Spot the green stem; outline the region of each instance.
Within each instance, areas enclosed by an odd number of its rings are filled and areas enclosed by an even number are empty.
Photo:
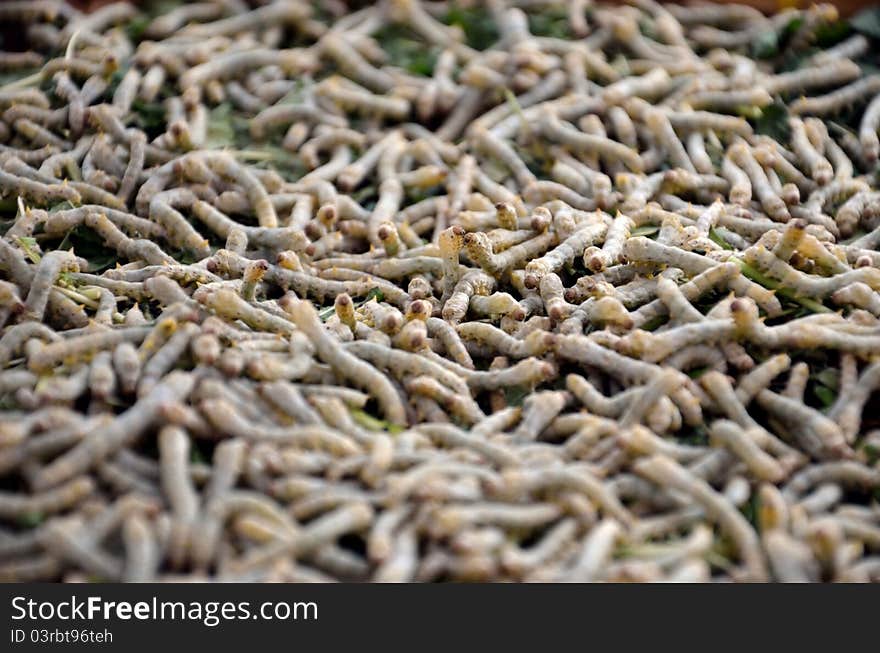
[[[0,92],[16,90],[39,84],[43,78],[42,71],[37,72],[21,78],[0,87]]]
[[[366,429],[374,431],[386,431],[392,434],[400,433],[404,427],[376,418],[362,410],[353,408],[350,411],[352,417],[355,422]]]
[[[821,303],[815,300],[797,295],[792,289],[783,286],[777,281],[767,276],[744,261],[736,257],[730,257],[729,261],[736,263],[744,276],[751,280],[768,289],[774,290],[780,295],[797,303],[815,313],[828,313],[833,311]]]
[[[529,126],[521,106],[513,93],[510,89],[506,88],[504,90],[504,95],[506,100],[511,107],[513,111],[519,118],[524,128],[528,129]]]

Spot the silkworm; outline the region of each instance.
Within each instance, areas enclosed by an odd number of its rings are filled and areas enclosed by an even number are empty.
[[[455,391],[464,393],[466,387],[464,382],[456,374],[437,362],[414,353],[390,349],[379,344],[360,341],[346,344],[345,350],[354,354],[375,365],[389,370],[396,376],[401,376],[405,374],[418,375],[425,375],[437,379]]]
[[[654,137],[665,150],[671,162],[677,167],[690,172],[697,172],[688,156],[685,148],[678,135],[674,131],[672,123],[666,113],[657,109],[651,109],[646,113],[645,120],[646,125]]]
[[[502,552],[502,564],[513,573],[522,576],[548,563],[558,556],[570,545],[574,542],[578,529],[577,521],[571,517],[560,521],[549,529],[539,542],[526,549],[521,548],[514,545],[507,545]]]
[[[121,576],[122,564],[118,558],[109,554],[103,550],[90,538],[82,533],[83,527],[81,520],[73,519],[65,521],[59,520],[51,522],[47,527],[47,531],[44,537],[45,546],[50,552],[64,560],[81,565],[85,569],[102,578],[117,579]]]
[[[406,423],[405,412],[396,391],[387,379],[373,368],[337,347],[320,325],[316,313],[310,304],[297,300],[292,300],[286,304],[286,309],[299,328],[303,330],[312,342],[319,356],[334,368],[340,374],[365,391],[372,393],[381,404],[389,420],[398,424]]]
[[[786,476],[786,472],[780,463],[761,449],[757,443],[754,435],[744,430],[737,424],[723,420],[717,420],[711,427],[712,438],[716,440],[728,448],[747,465],[752,473],[758,478],[772,482],[777,482]]]
[[[608,229],[601,249],[591,246],[584,251],[584,263],[587,267],[595,272],[600,272],[606,268],[620,262],[623,247],[631,230],[636,225],[630,216],[618,213],[612,224]]]
[[[344,82],[337,78],[328,78],[317,87],[316,92],[319,96],[327,99],[339,106],[346,109],[353,110],[370,115],[382,115],[393,119],[402,120],[410,113],[411,103],[404,98],[375,95],[367,90],[351,82]]]
[[[79,266],[76,258],[71,252],[50,252],[43,257],[35,273],[30,291],[27,296],[24,307],[24,312],[28,319],[42,321],[49,298],[49,293],[57,278],[62,273],[68,271],[79,271]]]
[[[253,174],[241,166],[231,157],[227,155],[210,156],[206,163],[219,175],[241,185],[253,207],[261,227],[273,228],[278,226],[278,221],[274,206],[269,199],[264,187]]]
[[[189,451],[189,441],[183,430],[170,426],[163,429],[159,439],[163,488],[170,501],[174,515],[169,541],[169,555],[174,566],[181,564],[184,556],[186,543],[190,536],[188,528],[195,519],[199,502],[186,469]]]
[[[747,205],[752,197],[752,189],[751,180],[747,174],[742,170],[730,156],[724,156],[720,170],[721,176],[727,180],[730,186],[729,195],[731,202],[742,205]]]
[[[191,323],[186,323],[172,335],[162,347],[156,351],[142,367],[138,388],[138,395],[144,395],[150,392],[164,375],[172,369],[189,345],[190,341],[198,330],[197,326]]]
[[[131,516],[125,521],[122,531],[127,554],[126,559],[126,566],[122,574],[122,581],[127,582],[148,582],[154,579],[159,563],[159,550],[153,531],[147,521],[142,517],[136,514]]]
[[[757,245],[747,251],[744,258],[767,272],[775,278],[779,279],[784,286],[789,287],[796,292],[821,297],[827,297],[845,285],[857,282],[865,283],[873,289],[880,289],[880,275],[875,274],[872,268],[862,268],[842,272],[831,277],[819,277],[805,274],[793,268],[761,245]]]
[[[660,456],[656,456],[637,463],[636,470],[642,475],[655,482],[670,486],[693,497],[730,535],[737,543],[751,578],[758,580],[765,579],[767,575],[766,567],[755,532],[740,514],[731,510],[729,505],[707,484],[670,459]]]
[[[555,272],[569,264],[595,242],[605,237],[606,244],[609,238],[613,239],[618,232],[623,228],[623,224],[614,227],[619,223],[615,222],[611,229],[617,229],[613,232],[603,223],[583,225],[556,247],[541,257],[528,262],[526,266],[526,270],[540,275]],[[606,252],[604,244],[602,250]]]
[[[826,115],[838,112],[844,108],[863,101],[877,94],[880,90],[880,76],[870,75],[842,87],[826,95],[800,98],[791,104],[791,112],[800,115]],[[840,81],[849,81],[847,78]]]
[[[535,503],[530,505],[496,504],[486,502],[470,506],[460,505],[441,508],[435,517],[438,529],[446,533],[457,533],[470,526],[480,524],[490,524],[527,529],[533,529],[556,519],[559,515],[559,509],[556,505]]]
[[[94,491],[95,487],[94,482],[89,478],[81,476],[70,480],[59,486],[31,496],[26,496],[5,492],[0,497],[0,515],[5,519],[11,519],[19,517],[26,513],[51,514],[61,512],[82,500]]]
[[[195,3],[153,16],[147,37],[119,31],[138,15],[125,3],[85,16],[55,2],[0,4],[0,15],[25,24],[23,52],[0,58],[18,79],[0,88],[0,183],[11,217],[0,246],[0,470],[24,484],[8,494],[16,535],[0,535],[4,577],[13,580],[369,580],[596,581],[827,580],[871,578],[876,512],[864,502],[878,482],[871,466],[879,443],[869,414],[880,380],[876,362],[880,212],[870,168],[876,149],[875,74],[861,76],[868,41],[858,34],[829,49],[816,48],[817,27],[837,20],[828,7],[768,16],[740,6],[663,6],[644,0],[620,9],[574,3],[559,15],[576,36],[537,36],[530,7],[489,6],[483,26],[499,34],[475,50],[442,6],[408,1],[361,9],[273,2],[251,10],[236,0],[226,7]],[[399,53],[383,23],[401,25],[436,47],[429,57]],[[772,32],[784,38],[785,56],[759,59],[750,45]],[[733,546],[723,559],[713,554],[712,523]],[[54,496],[47,517],[28,512]]]
[[[717,112],[734,111],[739,107],[755,107],[759,108],[772,104],[772,95],[767,87],[742,90],[716,91],[697,91],[684,97],[685,103],[695,110],[709,110]]]
[[[698,274],[706,271],[714,266],[712,262],[704,257],[667,247],[644,238],[629,238],[624,245],[624,254],[631,260],[655,260],[679,267],[693,274]],[[760,303],[768,313],[775,313],[779,311],[778,301],[767,293],[763,288],[758,287],[742,277],[734,276],[728,279],[731,290],[749,297]],[[669,258],[664,257],[668,251]],[[729,268],[726,274],[730,274]]]
[[[781,94],[802,93],[809,89],[823,86],[844,84],[859,76],[861,72],[858,66],[852,61],[845,59],[831,61],[822,65],[775,75],[764,81],[764,86],[768,92]]]
[[[629,147],[606,138],[594,136],[578,132],[571,127],[566,126],[555,114],[547,113],[542,122],[543,133],[549,138],[586,153],[594,152],[613,160],[619,160],[634,172],[642,172],[643,164],[637,153]]]
[[[62,150],[68,150],[71,146],[70,142],[55,135],[48,129],[27,118],[19,118],[13,122],[13,128],[25,138],[29,141],[38,146],[52,146]]]
[[[737,143],[730,148],[729,153],[733,161],[749,176],[752,188],[766,213],[775,220],[786,223],[791,217],[786,207],[785,203],[773,189],[763,169],[754,158],[749,148],[743,143]]]
[[[741,118],[711,112],[699,111],[676,112],[665,111],[669,121],[675,129],[686,130],[689,134],[709,131],[735,134],[746,138],[752,135],[752,129],[748,123]]]
[[[862,147],[862,153],[866,161],[871,162],[876,161],[880,155],[880,138],[878,138],[878,130],[880,130],[880,88],[878,88],[877,94],[869,103],[862,117],[859,129],[859,140]]]
[[[581,582],[587,582],[599,580],[603,577],[604,569],[610,560],[616,543],[623,536],[623,530],[620,524],[612,519],[606,519],[599,523],[585,540],[577,560],[571,571],[571,579]]]
[[[838,59],[856,59],[867,50],[869,44],[866,38],[860,34],[856,34],[842,41],[836,45],[815,55],[812,60],[819,64]]]
[[[866,489],[876,487],[880,481],[880,475],[875,470],[867,469],[852,461],[837,461],[822,463],[800,471],[792,477],[782,490],[783,496],[787,499],[795,499],[801,496],[816,486],[827,483],[833,483],[847,487],[860,488]]]
[[[29,196],[34,197],[36,202],[42,205],[47,204],[54,200],[81,202],[81,196],[76,190],[62,185],[52,183],[48,184],[14,175],[4,171],[0,170],[0,188],[6,193],[16,189],[20,189],[26,192]]]
[[[138,436],[149,425],[149,421],[161,402],[167,400],[177,391],[181,391],[181,395],[191,388],[193,381],[182,374],[173,374],[167,377],[133,410],[128,412],[97,432],[92,434],[84,441],[43,469],[37,479],[37,484],[48,487],[67,479],[96,462]]]

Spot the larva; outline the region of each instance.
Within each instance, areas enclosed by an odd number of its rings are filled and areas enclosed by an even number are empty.
[[[812,88],[844,84],[858,77],[861,73],[859,66],[849,59],[840,59],[831,61],[819,66],[779,74],[766,79],[763,84],[769,93],[786,94],[801,93]]]
[[[792,113],[800,115],[817,115],[821,116],[836,113],[849,106],[863,101],[867,98],[875,96],[880,90],[880,76],[872,75],[858,80],[825,95],[801,98],[792,103],[791,108]]]
[[[880,138],[878,138],[878,130],[880,130],[880,88],[878,88],[877,94],[869,103],[862,117],[859,130],[859,141],[862,147],[862,153],[866,161],[873,162],[877,160],[880,155]]]
[[[763,208],[770,217],[780,222],[787,222],[791,217],[786,207],[785,203],[773,189],[764,170],[758,163],[745,143],[736,143],[729,149],[729,154],[734,162],[749,176],[752,188]]]
[[[637,471],[656,483],[671,484],[676,488],[692,496],[727,530],[738,545],[740,553],[752,578],[759,580],[766,577],[767,572],[756,534],[740,515],[731,511],[728,506],[708,484],[696,478],[681,466],[665,457],[656,456],[637,463]]]
[[[698,91],[684,97],[684,102],[694,110],[704,110],[718,112],[733,112],[739,107],[751,107],[762,108],[772,103],[773,99],[768,89],[759,87],[754,89],[721,91]]]
[[[292,300],[286,303],[286,308],[300,329],[305,332],[316,348],[317,353],[341,374],[366,391],[374,393],[382,405],[390,421],[400,424],[406,423],[405,413],[396,392],[385,377],[369,366],[337,347],[323,330],[311,305],[298,300]]]
[[[606,138],[594,136],[578,132],[572,128],[566,126],[555,114],[547,113],[542,121],[542,130],[547,137],[583,152],[588,153],[593,152],[614,160],[619,160],[634,172],[642,172],[643,164],[638,154],[629,147]]]
[[[49,298],[50,290],[61,273],[69,271],[79,272],[79,264],[75,256],[71,252],[55,251],[46,254],[41,260],[34,275],[31,288],[25,301],[24,314],[31,320],[42,321]]]

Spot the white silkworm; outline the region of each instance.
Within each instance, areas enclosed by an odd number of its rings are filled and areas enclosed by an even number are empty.
[[[106,426],[90,433],[86,439],[42,469],[34,481],[37,486],[47,488],[63,482],[90,467],[137,438],[149,427],[160,405],[164,402],[186,396],[191,389],[195,379],[182,372],[172,372],[161,381],[151,392],[128,411],[115,419]]]
[[[873,162],[877,160],[880,155],[880,137],[878,137],[878,130],[880,130],[880,84],[878,84],[877,94],[869,103],[862,117],[859,129],[859,140],[862,147],[862,153],[866,161]]]
[[[858,77],[861,73],[859,66],[852,61],[845,59],[839,59],[817,66],[775,75],[764,80],[763,84],[768,93],[787,94],[802,93],[809,89],[831,85],[841,85]]]
[[[206,163],[219,175],[241,185],[253,206],[261,227],[273,228],[278,226],[278,221],[274,206],[270,200],[264,187],[254,175],[245,168],[239,165],[230,155],[216,155],[208,158]]]
[[[786,207],[785,203],[773,189],[764,170],[755,159],[747,145],[743,143],[736,143],[730,148],[729,153],[733,161],[749,176],[752,188],[766,213],[775,220],[786,223],[791,217]]]
[[[14,481],[0,501],[10,532],[0,533],[0,577],[11,580],[490,581],[868,580],[876,576],[877,512],[868,499],[880,483],[873,467],[880,443],[871,415],[880,381],[879,193],[872,168],[878,149],[878,75],[863,73],[870,40],[858,33],[822,50],[839,20],[830,6],[764,15],[739,5],[667,6],[648,0],[613,7],[589,2],[491,3],[476,18],[412,0],[351,9],[338,2],[192,3],[152,16],[143,36],[129,3],[83,14],[54,1],[0,3],[0,20],[23,25],[21,53],[0,53],[0,68],[15,77],[0,89],[0,186],[10,218],[0,245],[0,472]],[[779,36],[782,54],[759,58],[767,34]]]
[[[34,275],[31,288],[25,301],[24,314],[29,318],[41,322],[49,299],[49,294],[52,287],[61,273],[71,271],[79,271],[79,265],[75,256],[71,252],[55,251],[45,255],[40,262]]]
[[[543,133],[549,138],[585,153],[595,153],[613,160],[619,160],[634,172],[641,172],[644,167],[638,153],[625,145],[609,139],[585,134],[567,126],[554,113],[546,113],[541,124]]]
[[[299,328],[303,330],[312,342],[319,356],[334,368],[340,374],[365,391],[374,394],[382,406],[390,422],[398,424],[406,424],[405,411],[395,390],[387,379],[372,367],[338,347],[323,329],[311,304],[297,300],[291,300],[285,304],[287,310]]]
[[[800,115],[827,115],[837,112],[846,107],[874,96],[880,91],[880,75],[871,75],[863,78],[825,95],[801,98],[792,103],[791,108],[792,113]],[[849,82],[851,78],[840,80]]]
[[[766,567],[755,532],[744,518],[737,512],[707,484],[670,459],[660,456],[656,456],[639,462],[636,466],[637,472],[658,484],[672,487],[693,497],[721,527],[725,529],[738,545],[740,553],[747,567],[749,577],[755,580],[765,579],[767,575]]]

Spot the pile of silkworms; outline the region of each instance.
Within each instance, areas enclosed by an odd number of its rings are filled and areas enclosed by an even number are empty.
[[[86,15],[52,0],[0,3],[0,24],[18,26],[23,45],[0,53],[0,188],[4,223],[0,252],[0,579],[4,581],[855,581],[880,581],[880,185],[877,176],[880,76],[867,60],[879,45],[860,33],[842,31],[827,45],[838,15],[828,4],[769,17],[737,5],[662,5],[650,0],[609,7],[589,0],[453,2],[386,0],[359,8],[336,0],[204,1],[149,15],[123,1]],[[768,56],[753,49],[768,33],[781,47]]]

